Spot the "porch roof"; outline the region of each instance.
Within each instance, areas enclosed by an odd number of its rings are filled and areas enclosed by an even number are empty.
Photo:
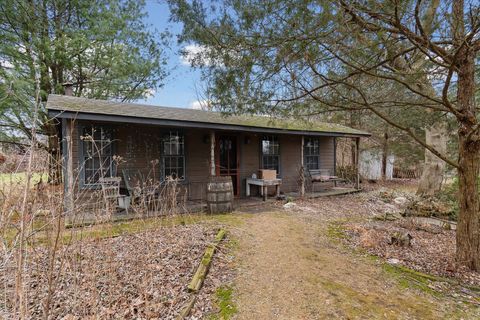
[[[181,108],[153,106],[134,103],[129,103],[90,99],[61,95],[49,95],[46,107],[50,117],[84,120],[146,124],[170,126],[204,128],[255,132],[334,136],[346,136],[353,137],[370,136],[369,133],[333,123],[309,122],[298,120],[290,120],[261,116],[228,116],[218,112]]]

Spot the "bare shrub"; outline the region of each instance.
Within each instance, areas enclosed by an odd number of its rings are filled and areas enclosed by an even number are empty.
[[[66,178],[65,185],[53,186],[38,178],[44,171],[36,172],[35,165],[44,168],[49,158],[35,155],[28,173],[12,172],[2,166],[2,179],[0,186],[0,234],[2,246],[2,258],[0,268],[0,281],[2,288],[0,318],[34,318],[53,319],[66,317],[77,318],[96,316],[103,318],[118,318],[147,317],[174,318],[187,297],[185,288],[206,246],[214,234],[214,226],[205,224],[192,224],[195,220],[188,210],[186,189],[179,180],[169,177],[162,182],[154,172],[159,172],[158,161],[152,159],[150,173],[141,181],[142,189],[133,199],[127,214],[114,206],[107,207],[101,189],[82,189],[77,187],[81,178],[81,168],[74,168]],[[75,186],[75,192],[69,195],[68,187]],[[118,165],[129,165],[118,158]],[[116,219],[126,219],[130,221],[118,223]],[[206,305],[201,307],[208,311],[211,306]],[[202,298],[205,303],[209,303],[210,299]]]

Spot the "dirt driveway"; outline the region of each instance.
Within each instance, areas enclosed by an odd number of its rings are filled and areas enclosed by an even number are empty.
[[[326,200],[318,203],[318,207],[305,210],[285,210],[280,207],[269,212],[256,213],[235,229],[232,234],[238,239],[237,260],[238,270],[234,288],[238,310],[237,319],[441,319],[445,318],[472,319],[479,317],[478,311],[442,296],[437,296],[403,285],[384,269],[380,263],[372,259],[353,252],[331,237],[332,231],[329,227],[333,216],[331,212],[341,210],[343,218],[355,215],[361,208],[352,207],[344,208],[333,200]]]

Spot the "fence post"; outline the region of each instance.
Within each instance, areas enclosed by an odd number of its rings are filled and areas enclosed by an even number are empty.
[[[304,169],[305,171],[304,164],[304,137],[302,134],[301,141],[301,148],[300,152],[301,156],[301,160],[300,177],[301,186],[300,187],[300,196],[303,197],[304,197],[305,193],[305,174]]]
[[[359,162],[359,158],[360,142],[360,138],[358,137],[356,138],[355,139],[355,150],[356,148],[355,156],[356,154],[355,161],[356,179],[355,183],[355,187],[356,189],[360,189],[360,181]]]

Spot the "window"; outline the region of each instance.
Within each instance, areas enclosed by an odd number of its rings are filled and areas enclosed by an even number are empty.
[[[163,136],[161,144],[162,144],[162,175],[164,179],[168,177],[175,179],[184,179],[185,171],[184,141],[184,135],[177,131],[171,131]]]
[[[320,146],[319,139],[315,138],[305,138],[304,141],[304,162],[306,170],[316,170],[320,169]]]
[[[83,168],[83,185],[96,185],[100,177],[111,177],[114,169],[113,158],[113,146],[112,131],[110,128],[99,126],[89,126],[82,129],[82,146]]]
[[[262,139],[262,169],[272,169],[277,171],[277,175],[279,172],[279,144],[277,136],[264,136]]]

